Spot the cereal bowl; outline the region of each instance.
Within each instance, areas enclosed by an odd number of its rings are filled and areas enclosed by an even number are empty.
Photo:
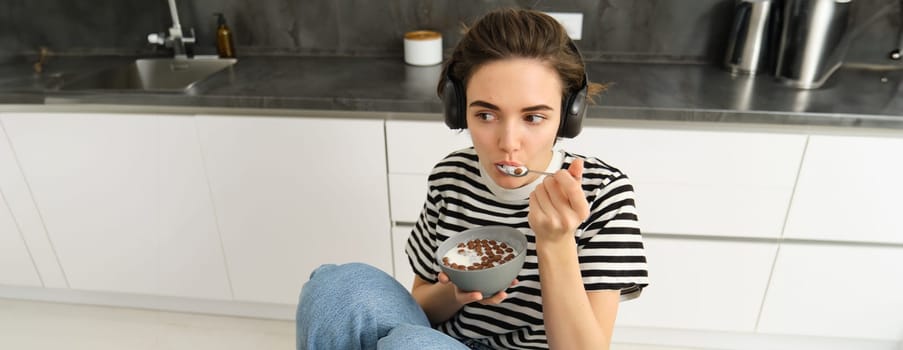
[[[517,276],[521,270],[526,256],[527,240],[525,235],[517,229],[504,226],[487,226],[465,230],[449,238],[440,245],[437,250],[437,262],[442,270],[461,291],[479,291],[486,298],[506,289]]]

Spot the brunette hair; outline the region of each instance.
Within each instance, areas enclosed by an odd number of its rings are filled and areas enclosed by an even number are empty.
[[[560,23],[549,15],[538,11],[525,9],[506,8],[487,13],[476,21],[465,33],[454,49],[450,58],[444,63],[437,89],[437,95],[442,96],[448,76],[453,77],[465,87],[474,71],[485,63],[506,58],[535,58],[549,63],[558,73],[562,81],[562,96],[581,87],[585,76],[585,67],[581,56],[575,49],[566,31]],[[592,97],[604,90],[605,85],[587,82],[588,90],[588,102],[592,102]]]

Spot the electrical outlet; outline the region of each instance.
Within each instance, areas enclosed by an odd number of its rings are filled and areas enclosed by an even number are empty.
[[[549,12],[545,13],[559,21],[566,30],[572,40],[577,40],[581,39],[583,14],[579,13],[550,12]]]

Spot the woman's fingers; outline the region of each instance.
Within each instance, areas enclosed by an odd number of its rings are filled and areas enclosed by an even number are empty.
[[[531,223],[540,225],[554,231],[565,230],[572,231],[588,216],[588,206],[579,181],[570,177],[570,173],[562,171],[553,176],[548,177],[532,192],[530,202],[532,218]]]
[[[568,173],[575,179],[582,179],[582,175],[584,168],[584,160],[581,158],[576,158],[567,169]]]
[[[563,172],[562,172],[555,176],[546,178],[543,182],[543,185],[552,203],[557,212],[564,212],[570,206],[570,202],[567,196],[568,193],[567,188],[567,184],[562,183],[560,178],[562,177],[566,179],[570,176]]]
[[[527,217],[531,227],[539,234],[553,237],[568,233],[573,234],[580,224],[589,217],[589,206],[582,188],[582,176],[584,169],[584,160],[578,158],[573,161],[567,170],[562,170],[544,179],[531,193],[529,201],[530,211]]]
[[[550,197],[555,201],[554,205],[558,208],[562,208],[559,212],[563,225],[567,227],[575,227],[585,220],[588,216],[589,212],[589,205],[587,201],[580,182],[575,179],[571,178],[569,174],[563,172],[557,176],[555,180],[551,185],[554,185],[554,190],[549,186]]]
[[[470,291],[468,292],[462,291],[455,285],[450,280],[447,274],[443,272],[439,272],[437,277],[440,284],[450,284],[454,286],[455,296],[459,303],[464,304],[468,304],[475,301],[479,301],[483,299],[482,293],[475,291]]]
[[[553,218],[557,216],[556,213],[557,211],[550,196],[548,187],[545,180],[535,188],[531,197],[535,196],[535,201],[541,211],[545,216],[549,218]]]
[[[468,304],[472,302],[479,301],[483,300],[483,296],[482,293],[478,292],[468,292],[460,293],[460,290],[458,294],[463,296],[461,300],[463,305],[464,304]]]
[[[581,158],[577,158],[572,163],[568,170],[576,184],[576,186],[572,186],[567,189],[568,192],[567,197],[569,199],[571,207],[578,213],[581,222],[589,217],[589,206],[582,188],[582,176],[584,169],[584,160]]]
[[[552,179],[548,179],[547,190],[548,190],[556,208],[567,208],[574,215],[577,220],[581,222],[587,218],[589,214],[589,206],[582,188],[582,177],[584,160],[577,158],[566,171],[560,171],[554,175]]]
[[[505,300],[508,296],[506,292],[504,291],[500,291],[491,297],[486,299],[480,300],[479,303],[485,305],[491,305],[498,304]]]

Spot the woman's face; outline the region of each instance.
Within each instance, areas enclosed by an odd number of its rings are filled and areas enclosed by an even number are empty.
[[[519,178],[506,175],[496,165],[524,166],[534,170],[545,170],[550,162],[560,120],[562,82],[554,69],[538,59],[511,58],[489,62],[479,67],[472,75],[466,87],[467,125],[480,162],[491,178],[501,187],[511,189],[520,187],[535,180],[538,175],[532,174]]]

